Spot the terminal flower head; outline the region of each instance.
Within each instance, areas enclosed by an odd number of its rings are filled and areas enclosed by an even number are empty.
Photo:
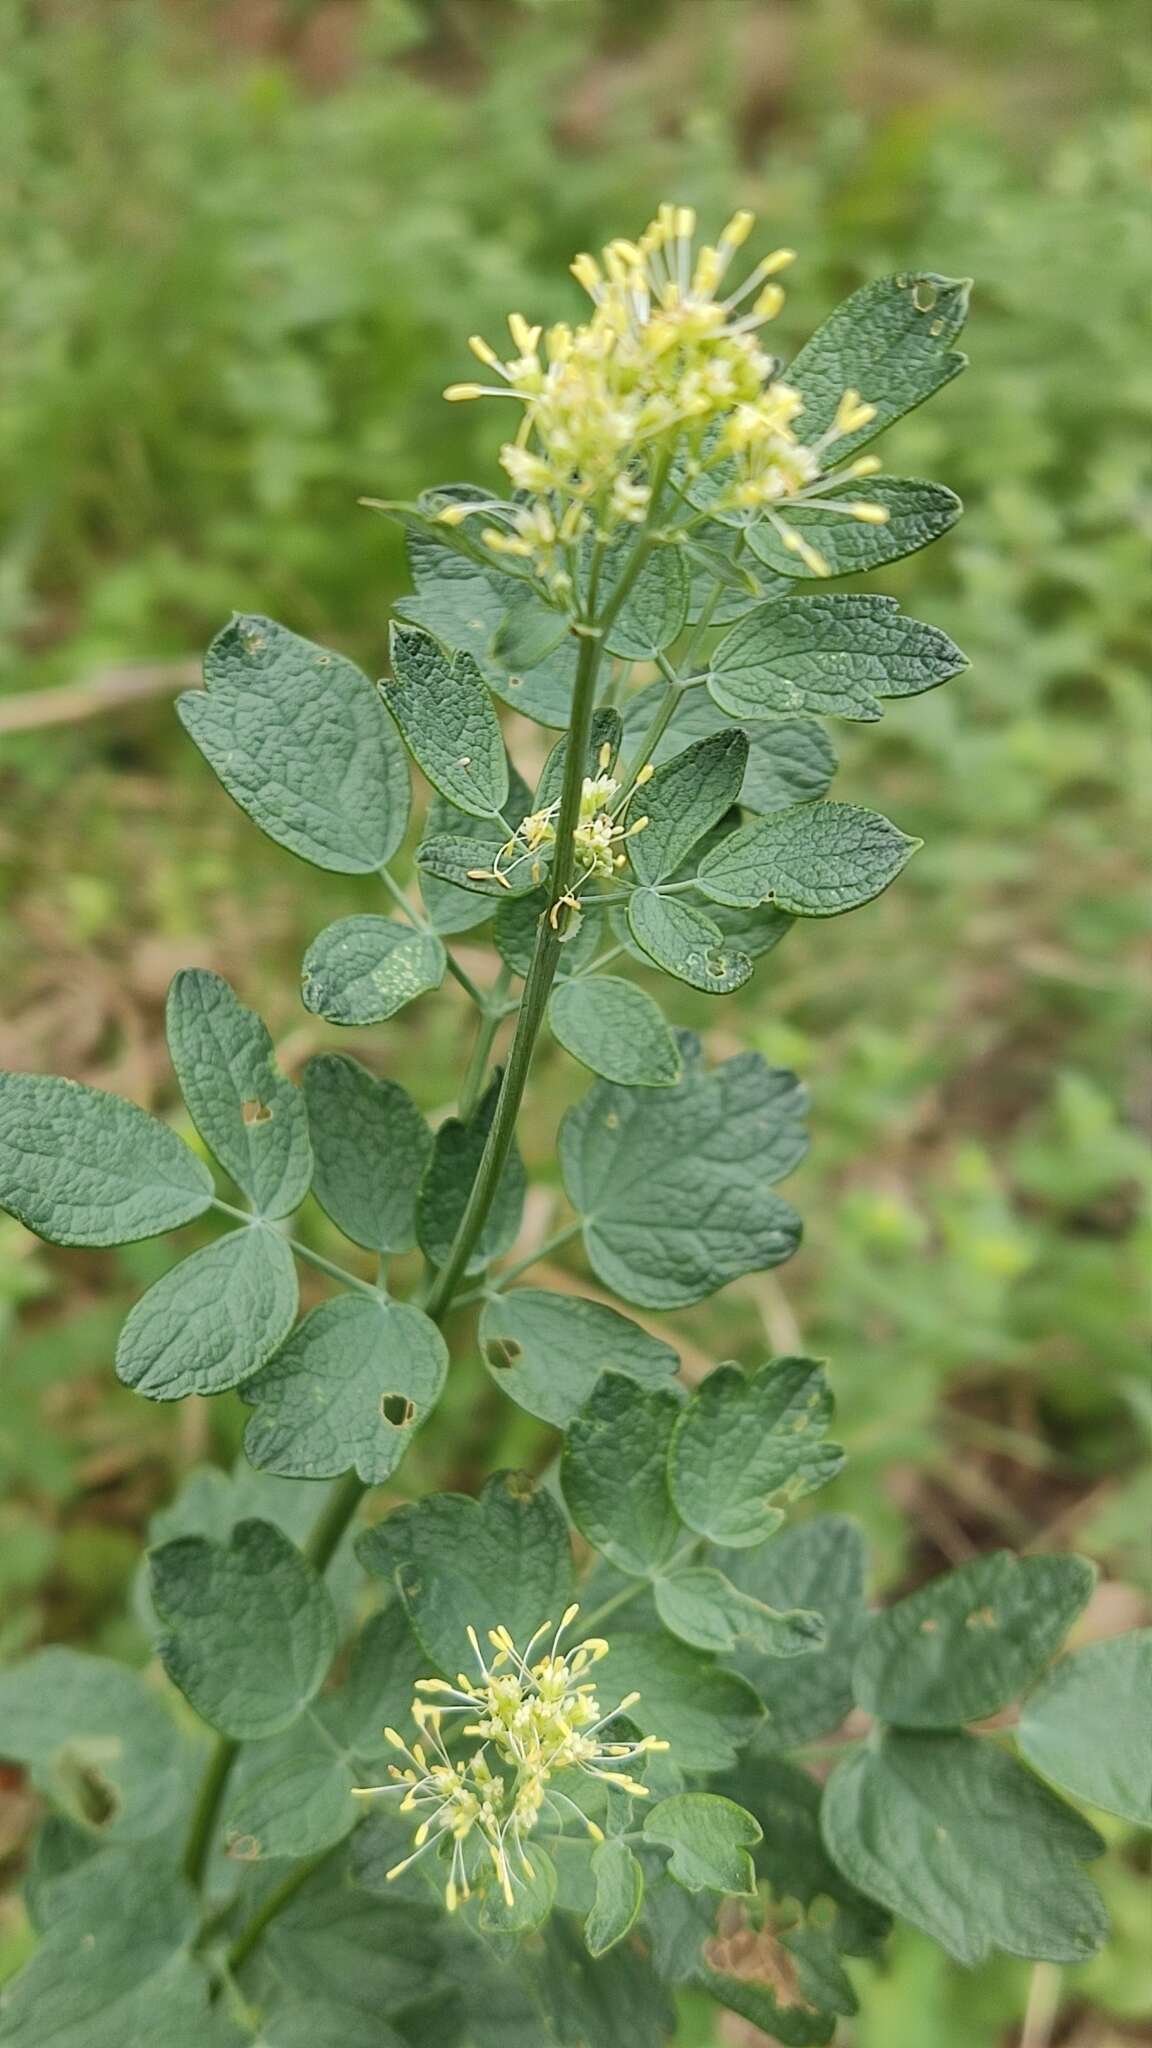
[[[761,259],[736,286],[730,269],[754,222],[748,211],[735,213],[715,243],[696,248],[694,210],[665,203],[637,241],[614,240],[598,259],[583,253],[570,266],[593,303],[587,322],[543,329],[515,313],[508,320],[512,351],[506,360],[480,336],[471,337],[472,352],[501,382],[454,384],[446,397],[508,396],[523,408],[517,431],[500,458],[521,502],[496,509],[489,500],[473,508],[501,515],[483,534],[490,550],[524,560],[563,599],[576,586],[580,545],[590,533],[602,540],[658,514],[665,539],[683,538],[707,516],[769,517],[787,546],[819,574],[825,567],[817,551],[782,515],[780,507],[811,500],[811,491],[875,467],[870,460],[830,474],[824,459],[833,442],[868,425],[876,410],[852,390],[845,393],[831,430],[808,442],[796,428],[804,407],[799,393],[777,377],[778,362],[763,349],[760,331],[784,303],[778,275],[794,258],[784,247]],[[863,518],[860,506],[840,501],[830,509]],[[670,479],[674,503],[652,502]],[[467,515],[458,505],[448,509],[453,521]],[[883,508],[870,506],[867,517],[883,518]],[[703,495],[692,487],[707,477]]]
[[[571,908],[579,908],[579,888],[596,878],[608,879],[626,864],[625,842],[648,826],[644,814],[625,822],[632,799],[651,777],[651,767],[643,768],[618,802],[620,783],[607,771],[612,750],[602,747],[596,775],[584,778],[573,838],[576,856],[576,875],[573,890],[566,899]],[[469,871],[472,879],[496,880],[509,889],[518,870],[527,864],[533,885],[542,879],[545,854],[555,845],[560,804],[559,799],[526,816],[496,855],[491,869]]]
[[[384,1734],[403,1762],[390,1767],[390,1785],[364,1789],[361,1796],[399,1791],[401,1812],[419,1814],[412,1853],[387,1873],[393,1879],[428,1850],[451,1844],[446,1894],[449,1911],[470,1894],[468,1843],[479,1842],[508,1904],[514,1903],[514,1873],[534,1874],[524,1843],[544,1813],[561,1826],[572,1814],[598,1840],[602,1831],[553,1781],[558,1772],[573,1770],[639,1798],[648,1791],[629,1771],[644,1755],[669,1746],[651,1737],[612,1742],[605,1731],[639,1699],[639,1693],[628,1694],[612,1712],[602,1713],[589,1672],[609,1649],[603,1639],[589,1638],[564,1652],[559,1644],[579,1611],[574,1604],[564,1614],[547,1650],[533,1661],[533,1653],[553,1628],[546,1622],[520,1652],[506,1627],[491,1630],[486,1653],[473,1629],[468,1630],[478,1675],[460,1674],[454,1683],[432,1678],[419,1681],[412,1712],[421,1736],[410,1746],[391,1728]],[[474,1745],[456,1757],[450,1753],[445,1735]]]

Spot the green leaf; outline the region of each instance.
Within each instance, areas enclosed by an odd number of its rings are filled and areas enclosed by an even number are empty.
[[[794,716],[742,721],[749,747],[739,801],[744,808],[763,814],[823,796],[836,770],[836,755],[823,728],[812,718]],[[730,720],[703,688],[685,689],[653,757],[657,766],[672,758],[693,741],[731,729]],[[664,697],[664,685],[658,681],[630,697],[625,708],[625,743],[633,751],[640,746]]]
[[[820,1651],[826,1638],[821,1615],[804,1609],[777,1610],[738,1590],[719,1569],[709,1566],[689,1566],[662,1575],[655,1580],[654,1593],[659,1618],[671,1632],[700,1648],[725,1655],[744,1640],[753,1650],[773,1659],[788,1659]]]
[[[232,797],[271,838],[319,868],[342,873],[369,873],[391,858],[405,837],[410,809],[409,769],[399,738],[370,681],[357,667],[265,618],[238,615],[213,641],[205,660],[205,690],[186,692],[177,702],[180,719]]]
[[[610,974],[563,981],[555,986],[549,1003],[549,1022],[555,1038],[575,1058],[596,1073],[623,1085],[663,1088],[674,1085],[682,1076],[682,1063],[676,1038],[653,999],[632,983]]]
[[[513,764],[509,762],[509,796],[504,812],[507,825],[498,818],[473,819],[435,791],[425,819],[423,839],[425,847],[447,846],[443,864],[452,871],[443,878],[429,868],[420,870],[420,887],[426,912],[436,931],[445,935],[472,929],[492,916],[491,904],[483,900],[484,886],[466,879],[469,868],[492,869],[494,856],[509,839],[508,826],[517,826],[532,807],[532,794]],[[452,844],[465,841],[470,851],[463,861],[451,854]],[[507,901],[509,892],[493,881],[486,890]],[[524,887],[524,876],[513,877],[514,888]],[[424,848],[417,848],[418,867]]]
[[[685,1793],[661,1801],[647,1813],[643,1830],[646,1839],[672,1850],[669,1867],[672,1877],[688,1891],[713,1890],[728,1894],[750,1895],[755,1889],[755,1870],[748,1848],[761,1840],[761,1826],[750,1813],[727,1798],[707,1793]]]
[[[1073,1797],[1144,1827],[1152,1826],[1152,1629],[1143,1629],[1109,1640],[1093,1643],[1060,1661],[1024,1705],[1016,1733],[1020,1749],[1033,1767]]]
[[[889,516],[885,524],[864,524],[841,512],[797,504],[787,507],[787,524],[824,558],[826,573],[835,576],[861,574],[918,551],[935,540],[955,524],[964,509],[959,498],[944,485],[892,476],[877,476],[827,489],[821,496],[830,506],[840,502],[865,502],[883,507]],[[812,578],[816,572],[786,547],[770,520],[763,520],[748,529],[749,544],[761,561],[777,573],[796,578]]]
[[[178,1538],[149,1553],[152,1599],[165,1631],[157,1647],[169,1676],[202,1717],[221,1732],[241,1740],[254,1740],[280,1732],[295,1720],[322,1684],[336,1649],[338,1619],[326,1585],[292,1543],[270,1523],[248,1519],[237,1524],[225,1545],[195,1536]]]
[[[531,1414],[562,1429],[570,1423],[606,1372],[623,1375],[645,1388],[662,1388],[677,1373],[679,1360],[672,1347],[606,1305],[578,1297],[522,1287],[487,1299],[480,1313],[479,1340],[485,1364],[500,1388]]]
[[[518,1974],[527,1975],[546,2018],[546,2032],[539,2022],[513,2044],[504,2028],[485,2034],[478,2048],[543,2048],[552,2040],[568,2048],[663,2048],[675,2030],[676,2018],[667,1993],[638,1944],[621,1945],[596,1960],[585,1952],[580,1930],[563,1915],[555,1915],[541,1931],[539,1944],[527,1944],[518,1959]]]
[[[417,864],[422,874],[433,882],[450,886],[453,890],[505,901],[509,895],[524,895],[537,887],[544,862],[512,861],[502,872],[504,879],[499,879],[493,871],[494,856],[509,839],[502,831],[497,842],[475,836],[442,836],[423,840],[416,852]]]
[[[666,897],[651,889],[636,889],[629,898],[627,910],[628,928],[643,953],[674,977],[708,994],[727,994],[742,986],[753,974],[753,961],[748,955],[726,945],[721,926],[682,896]]]
[[[334,1845],[350,1832],[360,1816],[352,1794],[355,1778],[350,1767],[318,1729],[309,1741],[308,1734],[292,1729],[284,1743],[275,1742],[245,1750],[246,1779],[231,1795],[225,1809],[223,1833],[229,1856],[243,1862],[311,1856]],[[262,1746],[278,1752],[274,1762],[260,1755]]]
[[[447,967],[444,947],[437,935],[375,914],[344,917],[324,929],[310,945],[302,966],[302,997],[306,1008],[336,1025],[363,1026],[384,1022],[408,1003],[440,985]]]
[[[955,1728],[990,1715],[1017,1698],[1043,1671],[1091,1594],[1097,1575],[1087,1560],[1073,1556],[1023,1557],[1000,1552],[977,1558],[938,1578],[872,1619],[855,1663],[854,1684],[857,1703],[883,1720],[913,1728]]]
[[[618,1837],[599,1842],[593,1854],[592,1867],[595,1884],[594,1901],[584,1923],[585,1942],[590,1953],[595,1959],[606,1953],[630,1931],[639,1913],[644,1894],[644,1879],[641,1867],[623,1839]]]
[[[485,1932],[506,1935],[524,1935],[534,1932],[546,1921],[552,1910],[556,1891],[556,1870],[550,1858],[536,1840],[526,1853],[527,1867],[519,1860],[510,1866],[513,1896],[511,1903],[506,1900],[499,1886],[491,1881],[491,1872],[484,1873],[489,1881],[480,1899],[477,1915],[478,1926]]]
[[[435,1265],[444,1264],[464,1213],[496,1109],[502,1076],[497,1070],[480,1102],[467,1120],[449,1118],[436,1130],[430,1159],[417,1201],[417,1234],[421,1249]],[[525,1175],[518,1149],[513,1146],[468,1267],[469,1272],[478,1271],[511,1248],[519,1230],[525,1191]]]
[[[303,1202],[311,1183],[312,1157],[305,1100],[276,1064],[273,1041],[261,1020],[241,1004],[222,976],[195,968],[176,974],[167,998],[167,1037],[172,1063],[191,1116],[205,1142],[260,1214],[272,1220],[288,1216]]]
[[[704,894],[722,904],[750,908],[767,901],[794,915],[816,917],[836,915],[870,902],[889,886],[922,842],[908,836],[880,814],[848,803],[828,802],[800,806],[751,822],[729,836],[702,860],[698,880]]]
[[[410,2048],[407,2039],[375,2014],[347,2005],[294,2000],[288,2008],[271,2010],[262,2024],[259,2038],[252,2048]]]
[[[828,1931],[839,1953],[875,1958],[891,1928],[890,1916],[849,1882],[830,1858],[821,1834],[822,1787],[806,1772],[756,1748],[719,1782],[719,1788],[755,1816],[763,1832],[752,1856],[759,1880],[769,1887],[776,1901],[797,1900],[808,1914],[817,1901],[832,1901],[837,1911]]]
[[[316,1870],[270,1924],[261,1947],[272,1974],[287,1991],[331,2009],[365,2012],[377,2019],[426,1998],[441,1965],[441,1939],[429,1909],[395,1897],[383,1898],[354,1888],[348,1881],[345,1850],[337,1850],[335,1856]],[[390,2048],[381,2023],[381,2048]]]
[[[303,1074],[303,1090],[308,1109],[315,1157],[314,1194],[334,1223],[352,1242],[382,1253],[408,1251],[415,1243],[416,1196],[432,1153],[433,1135],[407,1092],[397,1083],[374,1076],[356,1060],[344,1055],[323,1055],[309,1060]]]
[[[426,1420],[441,1393],[448,1365],[448,1350],[436,1326],[415,1305],[348,1295],[323,1304],[305,1317],[273,1361],[243,1387],[243,1397],[256,1408],[245,1431],[245,1449],[253,1465],[289,1477],[331,1479],[353,1468],[366,1485],[381,1484],[398,1467],[417,1428]]]
[[[395,1580],[416,1633],[434,1665],[450,1676],[476,1668],[467,1630],[473,1626],[483,1646],[489,1629],[505,1625],[521,1647],[546,1620],[557,1625],[571,1598],[572,1569],[568,1533],[556,1503],[522,1474],[503,1472],[489,1478],[477,1499],[455,1494],[433,1495],[399,1508],[360,1538],[357,1551],[366,1569]]]
[[[721,1365],[701,1383],[677,1423],[669,1467],[672,1496],[683,1519],[691,1528],[724,1546],[743,1547],[759,1543],[780,1523],[782,1507],[829,1481],[844,1464],[842,1448],[824,1440],[834,1407],[822,1368],[807,1358],[786,1358],[765,1363],[749,1377],[737,1365]]]
[[[419,1734],[411,1715],[417,1680],[428,1671],[426,1655],[411,1627],[402,1603],[397,1597],[369,1617],[353,1642],[347,1675],[336,1691],[327,1691],[311,1711],[337,1746],[367,1772],[383,1777],[387,1762],[395,1762],[395,1756],[382,1730],[390,1725],[410,1741]],[[411,1834],[408,1816],[401,1816],[404,1828]]]
[[[632,661],[648,661],[678,638],[687,622],[690,588],[688,574],[680,547],[671,545],[653,549],[607,632],[606,645],[610,654]],[[629,532],[617,547],[608,551],[601,572],[601,598],[608,600],[632,552],[636,537]]]
[[[207,1977],[187,1952],[196,1929],[193,1892],[156,1851],[108,1849],[53,1886],[51,1926],[26,1968],[4,1991],[0,2017],[0,2039],[7,2048],[126,2048],[126,2044],[164,2042],[164,2048],[213,2048]]]
[[[786,371],[787,383],[799,391],[805,403],[798,430],[809,444],[832,426],[844,390],[855,389],[877,411],[866,427],[835,441],[833,455],[837,463],[882,432],[889,424],[922,403],[966,367],[967,358],[949,348],[967,318],[971,279],[949,279],[928,271],[876,279],[847,298],[817,330]]]
[[[258,1371],[282,1344],[294,1323],[299,1299],[293,1253],[272,1228],[259,1224],[234,1231],[189,1256],[155,1283],[133,1307],[122,1329],[116,1352],[116,1373],[123,1383],[154,1400],[175,1400],[192,1393],[213,1394],[235,1387]]]
[[[568,1429],[561,1464],[561,1482],[566,1503],[579,1531],[618,1568],[630,1573],[644,1575],[666,1561],[675,1547],[682,1528],[668,1491],[667,1469],[669,1449],[681,1402],[671,1389],[648,1390],[613,1372],[607,1372]]]
[[[474,661],[465,653],[449,658],[427,633],[394,625],[390,637],[393,676],[381,685],[385,701],[395,717],[409,749],[430,782],[459,809],[473,816],[487,817],[502,810],[509,793],[507,758],[501,729],[487,689]]]
[[[739,798],[748,754],[747,735],[733,727],[698,741],[658,769],[633,800],[632,821],[646,815],[648,825],[629,840],[628,849],[633,870],[640,882],[652,884],[668,879],[686,859],[691,850]]]
[[[522,714],[550,726],[567,726],[578,650],[566,620],[521,583],[453,554],[451,550],[420,537],[416,544],[427,551],[417,556],[410,539],[409,550],[418,595],[401,600],[395,607],[398,617],[431,631],[446,649],[470,653],[490,688]],[[474,496],[485,495],[477,486]]]
[[[823,1827],[827,1848],[843,1872],[859,1888],[936,1939],[956,1961],[972,1967],[997,1950],[1027,1959],[1077,1964],[1096,1954],[1107,1934],[1107,1918],[1096,1887],[1076,1866],[1102,1852],[1103,1844],[1092,1828],[994,1743],[965,1736],[888,1731],[876,1747],[859,1752],[836,1771],[824,1792]]]
[[[945,634],[902,614],[895,598],[831,593],[815,596],[780,599],[745,616],[720,642],[710,658],[708,688],[721,710],[737,718],[761,719],[774,714],[804,712],[869,721],[881,717],[880,699],[915,695],[940,685],[966,667],[965,658]]]
[[[731,1768],[739,1750],[753,1737],[764,1713],[758,1699],[746,1682],[716,1665],[711,1658],[659,1630],[613,1633],[609,1653],[596,1668],[598,1696],[605,1713],[633,1691],[641,1696],[628,1710],[628,1718],[644,1733],[670,1742],[672,1763],[683,1771],[707,1773]]]
[[[494,942],[504,964],[522,980],[528,973],[541,918],[548,913],[548,889],[542,886],[525,895],[511,896],[506,893],[496,913],[493,928]],[[596,910],[589,908],[577,919],[570,919],[560,953],[557,972],[559,978],[587,969],[602,948],[604,936],[604,920]]]
[[[37,1789],[93,1839],[135,1842],[177,1826],[186,1776],[192,1762],[168,1710],[138,1673],[105,1659],[63,1646],[48,1646],[0,1674],[0,1755],[28,1767]]]
[[[195,1219],[210,1206],[214,1187],[207,1168],[170,1129],[132,1103],[63,1078],[2,1072],[0,1076],[0,1205],[40,1237],[65,1245],[110,1246],[154,1236]]]
[[[740,1054],[709,1073],[700,1066],[698,1041],[681,1035],[686,1070],[680,1084],[659,1094],[599,1082],[566,1115],[560,1131],[560,1161],[566,1191],[583,1218],[585,1247],[597,1277],[625,1298],[645,1307],[675,1307],[696,1301],[746,1272],[778,1264],[794,1251],[801,1235],[799,1217],[769,1189],[804,1156],[806,1096],[793,1075],[771,1068],[755,1053]]]
[[[851,1986],[838,1960],[833,1935],[812,1925],[787,1925],[796,1913],[792,1895],[788,1895],[785,1912],[761,1926],[755,1906],[740,1914],[713,1895],[687,1893],[668,1876],[648,1879],[646,1913],[659,1971],[676,1982],[704,1987],[711,1996],[780,2043],[806,2048],[832,2041],[839,2017],[857,2010]],[[835,1872],[836,1883],[846,1892],[845,1882]]]
[[[753,1684],[769,1715],[758,1739],[757,1749],[788,1750],[839,1729],[853,1707],[852,1667],[869,1618],[865,1598],[866,1559],[861,1529],[846,1517],[822,1515],[786,1529],[758,1547],[723,1554],[724,1571],[739,1590],[774,1610],[817,1609],[825,1619],[826,1645],[810,1655],[786,1661],[755,1651],[750,1643],[740,1642],[728,1661]]]

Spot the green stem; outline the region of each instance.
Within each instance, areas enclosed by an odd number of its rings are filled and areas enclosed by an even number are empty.
[[[556,1232],[531,1253],[508,1267],[501,1269],[494,1278],[489,1292],[501,1292],[524,1272],[559,1249],[579,1233],[583,1227],[580,1220],[575,1220]]]
[[[262,1905],[243,1929],[228,1952],[227,1963],[230,1972],[235,1973],[240,1969],[258,1943],[266,1928],[301,1889],[314,1873],[342,1846],[342,1841],[328,1848],[294,1868],[284,1880],[268,1894]]]
[[[193,1815],[185,1856],[185,1872],[191,1884],[198,1888],[202,1884],[223,1798],[240,1745],[236,1739],[221,1737],[217,1741],[202,1782]]]
[[[348,1288],[365,1293],[378,1302],[382,1297],[382,1291],[339,1264],[314,1251],[297,1239],[289,1237],[284,1240],[295,1255]],[[255,1227],[258,1221],[253,1215],[217,1198],[213,1198],[212,1208],[250,1227]]]
[[[470,1061],[460,1091],[458,1113],[464,1120],[471,1114],[481,1096],[491,1050],[500,1024],[507,1012],[504,1000],[512,978],[510,969],[504,967],[492,989],[478,1024]]]
[[[430,921],[416,910],[385,864],[377,870],[397,905],[415,928],[427,934],[435,934],[435,928]],[[485,1009],[488,998],[445,944],[444,950],[448,971],[481,1010]]]
[[[606,1619],[649,1589],[650,1581],[646,1578],[639,1578],[603,1603],[589,1615],[582,1615],[580,1625],[582,1634],[589,1634],[603,1623]]]

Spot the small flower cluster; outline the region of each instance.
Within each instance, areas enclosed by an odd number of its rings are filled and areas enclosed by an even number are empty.
[[[601,751],[596,775],[583,780],[579,811],[573,835],[578,870],[573,890],[563,899],[571,909],[579,909],[579,887],[595,878],[608,879],[627,862],[623,843],[647,827],[648,819],[642,815],[625,824],[625,817],[633,796],[654,774],[650,763],[639,771],[620,804],[615,802],[621,785],[607,771],[612,752],[606,745]],[[526,816],[497,853],[491,870],[469,870],[471,880],[494,880],[511,889],[512,877],[520,866],[529,861],[532,883],[542,880],[542,855],[554,845],[560,804],[558,800]]]
[[[530,1880],[535,1875],[523,1844],[545,1811],[560,1824],[572,1813],[595,1839],[603,1838],[598,1825],[552,1782],[556,1773],[572,1768],[635,1797],[647,1797],[647,1789],[627,1771],[643,1755],[669,1747],[651,1736],[629,1742],[606,1742],[603,1731],[638,1701],[639,1693],[628,1694],[612,1712],[603,1715],[587,1672],[609,1649],[604,1640],[592,1637],[563,1653],[559,1641],[579,1612],[574,1604],[564,1614],[547,1652],[532,1664],[532,1652],[552,1627],[546,1622],[520,1652],[506,1627],[488,1632],[494,1655],[486,1659],[473,1628],[468,1633],[480,1674],[478,1683],[461,1673],[454,1684],[438,1679],[421,1680],[412,1709],[421,1737],[410,1748],[394,1729],[385,1729],[386,1739],[406,1761],[390,1767],[391,1785],[364,1789],[362,1796],[402,1790],[401,1813],[425,1813],[416,1830],[413,1853],[387,1872],[392,1880],[427,1851],[451,1842],[451,1856],[445,1896],[450,1911],[470,1895],[467,1844],[476,1836],[487,1853],[507,1904],[514,1904],[513,1871],[517,1865]],[[481,1745],[465,1757],[454,1759],[445,1744],[444,1721],[457,1715],[469,1717],[460,1732]]]
[[[755,266],[739,287],[720,297],[733,257],[749,235],[754,216],[743,210],[731,219],[716,243],[693,252],[694,210],[665,203],[638,241],[615,240],[599,261],[581,254],[570,267],[593,300],[592,318],[575,328],[561,322],[545,332],[516,313],[508,319],[514,354],[506,361],[479,335],[469,341],[475,355],[504,381],[500,385],[460,384],[448,387],[448,399],[509,396],[525,408],[518,436],[501,450],[501,463],[525,502],[509,507],[496,500],[454,503],[439,515],[450,524],[482,511],[500,518],[483,535],[492,551],[524,559],[561,600],[573,592],[580,545],[590,533],[605,541],[626,524],[644,522],[653,510],[654,477],[665,478],[675,456],[682,517],[668,524],[664,537],[677,540],[716,514],[768,516],[782,540],[815,574],[828,571],[817,550],[780,514],[781,505],[822,503],[812,492],[876,471],[877,461],[867,456],[831,473],[823,467],[831,444],[868,424],[876,409],[846,390],[831,429],[807,445],[794,430],[803,405],[799,393],[775,376],[779,364],[760,347],[757,331],[779,312],[784,295],[775,275],[793,259],[792,250],[778,249]],[[884,507],[839,499],[821,508],[875,523],[886,519]],[[707,511],[692,506],[693,484],[709,477]]]

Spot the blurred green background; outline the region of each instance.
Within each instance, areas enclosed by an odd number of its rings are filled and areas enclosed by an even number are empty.
[[[322,922],[368,903],[366,884],[318,875],[258,838],[178,733],[170,697],[230,609],[265,610],[377,667],[405,564],[391,529],[355,504],[364,492],[401,498],[442,477],[493,474],[499,421],[438,396],[466,368],[465,335],[576,306],[569,255],[641,224],[660,197],[694,201],[716,225],[739,203],[801,252],[780,329],[791,346],[847,291],[879,272],[922,266],[976,277],[968,375],[887,438],[886,466],[947,480],[969,504],[958,533],[881,581],[970,652],[972,671],[934,697],[891,707],[881,727],[840,728],[840,795],[861,796],[928,841],[899,887],[860,915],[795,933],[734,1008],[682,1007],[720,1052],[749,1041],[803,1071],[815,1095],[813,1157],[789,1186],[809,1225],[795,1263],[670,1321],[689,1361],[805,1344],[832,1359],[851,1467],[834,1492],[874,1536],[880,1588],[906,1584],[988,1546],[1076,1545],[1100,1560],[1109,1581],[1088,1619],[1096,1633],[1147,1620],[1152,1596],[1148,1254],[1151,1167],[1148,900],[1138,883],[1149,827],[1152,484],[1152,36],[1145,0],[132,0],[8,0],[0,35],[0,1065],[67,1072],[175,1113],[161,1031],[164,987],[179,964],[216,965],[269,1020],[290,1067],[337,1036],[298,1006],[298,957]],[[232,1456],[243,1424],[238,1400],[155,1408],[116,1388],[109,1359],[125,1305],[172,1257],[163,1241],[109,1256],[48,1251],[0,1217],[0,1655],[54,1637],[144,1655],[126,1600],[145,1523],[197,1458]],[[1146,1856],[1115,1825],[1104,1880],[1118,1935],[1104,1959],[1068,1976],[1004,1962],[968,1978],[911,1936],[868,1983],[850,2048],[1103,2048],[1152,2039]],[[494,1463],[547,1457],[547,1434],[507,1407],[466,1358],[405,1482],[470,1484]],[[467,1014],[446,994],[397,1019],[362,1048],[435,1110],[450,1102],[468,1042]],[[541,1064],[526,1139],[541,1184],[527,1227],[543,1237],[554,1200],[553,1132],[579,1078],[556,1052]],[[0,1785],[0,1855],[15,1872],[29,1809],[16,1779]],[[686,2013],[684,2042],[751,2042],[749,2030]],[[27,1934],[16,1904],[0,1909],[0,1970],[17,1961]]]

